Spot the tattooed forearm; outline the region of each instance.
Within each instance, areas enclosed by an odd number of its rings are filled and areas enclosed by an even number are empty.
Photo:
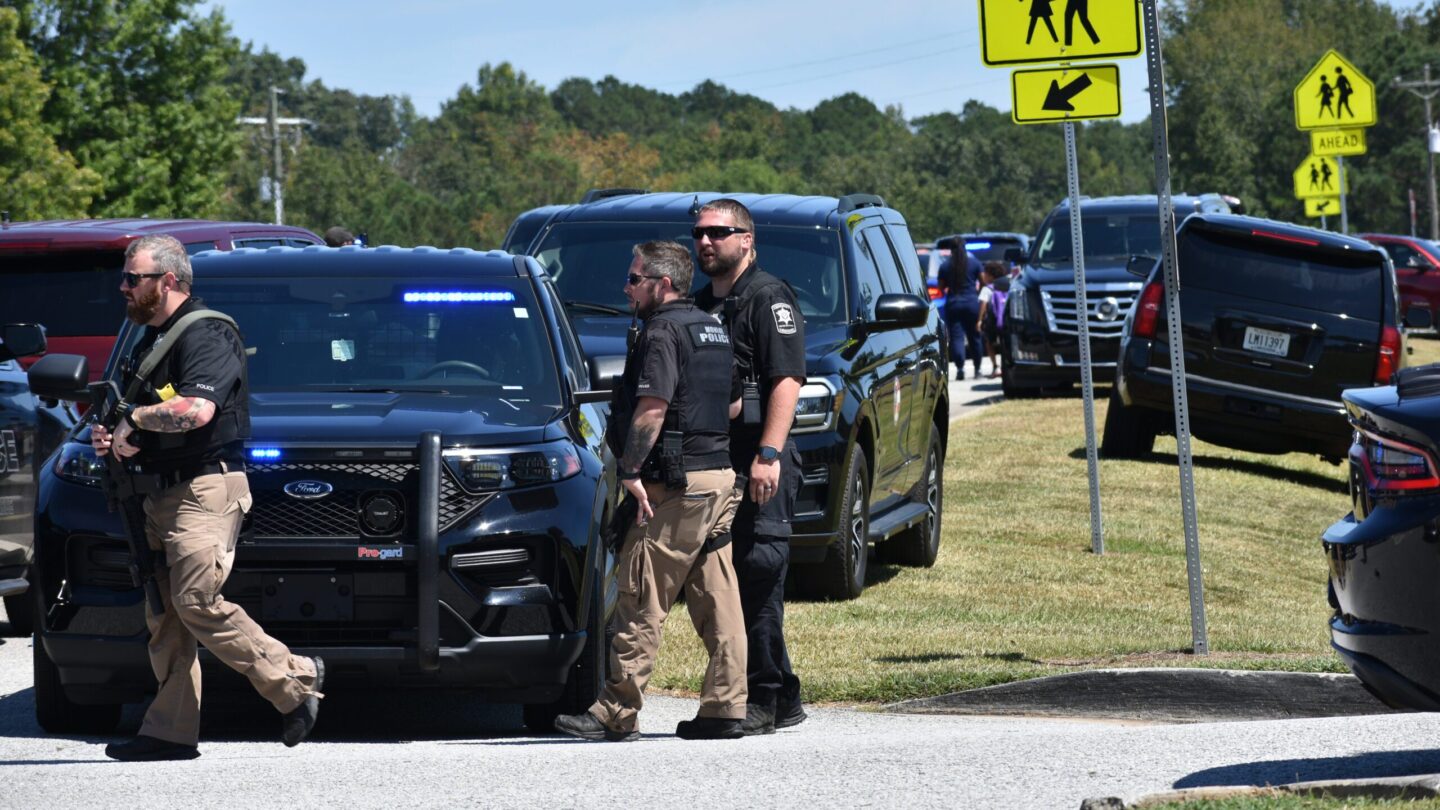
[[[140,428],[156,432],[171,433],[187,432],[208,424],[215,415],[216,407],[212,401],[198,397],[176,397],[164,402],[135,409],[131,417]]]
[[[643,396],[637,404],[636,412],[629,429],[625,447],[620,463],[622,471],[637,471],[650,453],[661,431],[667,404],[664,400]]]

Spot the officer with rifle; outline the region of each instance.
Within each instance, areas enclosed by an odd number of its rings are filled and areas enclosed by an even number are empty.
[[[680,722],[675,733],[684,739],[733,739],[741,737],[746,708],[746,639],[727,531],[743,489],[730,465],[728,430],[733,397],[733,358],[729,336],[717,319],[697,309],[686,296],[695,268],[687,248],[675,242],[656,241],[635,245],[624,291],[644,326],[628,355],[621,385],[615,395],[607,438],[619,458],[620,478],[635,511],[626,527],[619,562],[619,591],[608,679],[601,694],[585,714],[558,716],[555,729],[582,739],[620,741],[639,739],[638,714],[658,650],[664,620],[683,589],[690,616],[710,655],[697,718]]]
[[[151,234],[129,244],[121,285],[130,320],[147,327],[125,367],[122,398],[105,404],[92,431],[92,446],[107,463],[107,477],[120,506],[136,559],[131,573],[145,585],[150,658],[159,686],[135,739],[106,746],[106,756],[121,760],[173,760],[198,758],[201,683],[196,642],[241,674],[283,715],[282,740],[290,747],[306,738],[315,722],[324,675],[323,661],[293,655],[283,643],[269,636],[241,609],[219,593],[232,567],[240,525],[251,501],[243,460],[243,442],[250,432],[245,351],[235,322],[190,295],[194,276],[184,246],[171,236]]]

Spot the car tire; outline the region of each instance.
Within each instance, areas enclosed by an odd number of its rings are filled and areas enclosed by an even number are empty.
[[[927,504],[927,514],[921,522],[893,538],[876,546],[876,558],[881,562],[931,568],[937,559],[940,542],[944,491],[943,446],[939,429],[932,422],[923,475],[912,492],[912,500]]]
[[[526,728],[535,733],[555,733],[554,722],[557,716],[585,713],[594,703],[604,686],[608,673],[611,643],[615,634],[613,623],[603,617],[603,603],[599,596],[600,582],[595,585],[596,595],[592,603],[587,638],[580,657],[571,669],[561,699],[550,703],[523,705],[523,721]]]
[[[1108,404],[1100,450],[1102,456],[1111,459],[1132,459],[1139,458],[1151,452],[1158,432],[1156,412],[1143,408],[1125,405],[1116,389],[1112,387]]]
[[[26,575],[32,584],[30,589],[22,594],[4,597],[3,602],[8,622],[9,630],[8,635],[14,637],[30,637],[34,631],[34,618],[36,614],[33,575]]]
[[[1013,381],[1013,367],[1011,363],[1002,360],[1001,373],[1002,393],[1006,399],[1026,399],[1038,397],[1042,391],[1041,387],[1025,386],[1020,386]]]
[[[54,734],[106,734],[112,732],[120,721],[123,706],[119,704],[83,705],[72,702],[67,696],[60,681],[58,669],[45,652],[42,637],[38,634],[34,637],[32,654],[35,708],[37,722],[44,731]]]
[[[830,600],[849,600],[859,597],[864,590],[868,564],[869,499],[870,483],[867,459],[858,443],[851,447],[843,478],[845,487],[839,509],[840,521],[838,536],[829,547],[824,562],[798,570],[796,583],[802,594],[811,598]]]

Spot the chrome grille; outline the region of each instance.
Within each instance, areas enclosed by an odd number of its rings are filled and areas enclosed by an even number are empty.
[[[1141,281],[1087,283],[1087,308],[1089,329],[1092,338],[1119,338],[1126,317],[1132,308],[1142,285]],[[1056,333],[1078,334],[1076,291],[1074,285],[1047,285],[1041,288],[1041,297],[1049,330]]]
[[[249,518],[249,535],[255,539],[278,538],[301,538],[315,540],[356,541],[362,539],[360,507],[362,494],[379,490],[394,492],[401,497],[405,503],[406,524],[401,530],[403,539],[414,538],[414,529],[411,516],[418,514],[418,464],[413,462],[250,462],[246,467],[254,502]],[[466,517],[490,498],[488,494],[475,495],[464,491],[442,466],[440,480],[439,528],[443,532]],[[286,495],[282,489],[287,483],[311,478],[329,483],[335,489],[326,497],[315,500],[300,500]]]

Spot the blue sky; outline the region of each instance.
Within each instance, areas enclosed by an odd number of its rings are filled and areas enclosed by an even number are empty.
[[[422,115],[430,116],[465,83],[473,84],[480,64],[508,61],[549,90],[573,75],[597,80],[606,76],[676,94],[707,78],[786,107],[808,109],[821,101],[854,90],[882,106],[900,104],[908,117],[960,109],[971,98],[1006,111],[1010,106],[1010,70],[986,68],[980,62],[977,4],[972,0],[896,0],[875,4],[828,4],[741,0],[700,5],[649,0],[590,3],[561,0],[501,3],[490,0],[350,0],[221,0],[202,4],[201,11],[219,5],[240,39],[307,63],[307,78],[365,94],[407,94]],[[1144,60],[1121,59],[1122,121],[1137,121],[1149,113]],[[1414,9],[1424,0],[1393,0],[1390,5]]]

